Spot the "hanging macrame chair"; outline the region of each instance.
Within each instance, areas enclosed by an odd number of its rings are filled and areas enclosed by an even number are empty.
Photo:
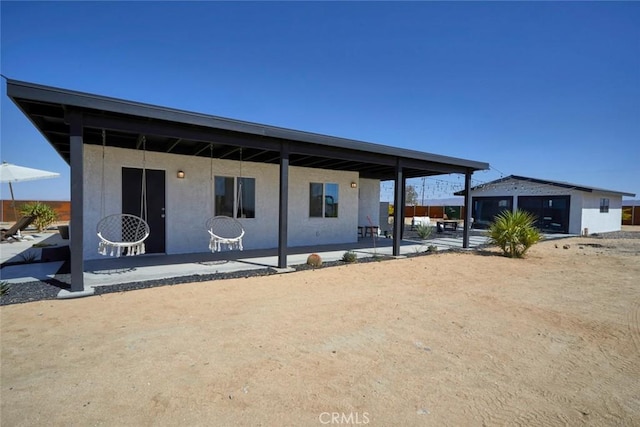
[[[126,255],[130,256],[145,254],[145,246],[144,242],[151,232],[148,225],[142,218],[129,214],[114,214],[103,218],[99,222],[97,226],[97,234],[100,240],[98,250],[101,255],[116,256]]]
[[[215,216],[207,220],[206,225],[210,238],[209,249],[213,252],[219,252],[225,249],[230,250],[243,250],[243,245],[242,240],[245,232],[240,222],[233,218],[226,216]]]
[[[210,237],[209,244],[209,249],[213,252],[219,252],[225,249],[230,250],[243,250],[243,244],[242,240],[245,233],[241,223],[233,217],[217,215],[210,218],[206,221],[205,226]],[[240,148],[240,175],[234,210],[235,213],[242,212],[242,186],[241,182],[242,170],[242,151]],[[210,145],[211,156],[210,177],[210,189],[211,211],[213,212],[215,208],[214,203],[213,146]]]
[[[103,143],[102,160],[102,187],[101,204],[102,218],[98,223],[96,227],[97,235],[99,239],[98,252],[102,255],[119,257],[123,255],[130,256],[145,254],[145,241],[150,233],[150,229],[147,223],[142,217],[146,217],[147,210],[146,189],[146,160],[145,155],[146,141],[144,136],[142,140],[143,146],[143,160],[140,216],[136,216],[131,214],[115,214],[104,216],[105,196],[105,157],[106,133],[103,129],[102,134]]]

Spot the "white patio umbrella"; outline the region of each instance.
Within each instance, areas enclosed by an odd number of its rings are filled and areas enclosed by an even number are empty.
[[[18,218],[15,207],[15,200],[13,190],[12,183],[17,182],[54,178],[59,177],[59,173],[52,172],[31,168],[19,166],[5,162],[3,162],[0,167],[0,183],[8,183],[11,195],[14,212],[17,221]]]

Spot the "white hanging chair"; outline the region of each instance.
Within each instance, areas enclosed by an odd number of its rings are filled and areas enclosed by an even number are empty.
[[[225,216],[216,216],[206,220],[206,227],[210,237],[209,249],[213,252],[219,252],[224,249],[233,250],[243,250],[243,246],[242,239],[245,233],[245,232],[240,222],[233,218]]]
[[[98,250],[101,255],[115,256],[128,255],[126,256],[140,255],[145,253],[145,246],[144,242],[150,233],[150,229],[146,221],[137,216],[128,214],[114,214],[101,219],[98,223],[96,228],[97,234],[100,240]]]
[[[146,138],[142,136],[142,154],[143,162],[141,185],[141,209],[140,216],[122,213],[104,216],[105,205],[105,161],[106,131],[102,129],[102,180],[101,209],[103,217],[96,226],[97,235],[99,239],[98,251],[100,255],[120,257],[122,255],[131,256],[145,254],[145,246],[144,242],[150,234],[150,227],[143,217],[147,218],[146,177]]]

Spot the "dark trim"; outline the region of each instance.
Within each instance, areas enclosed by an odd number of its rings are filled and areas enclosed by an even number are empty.
[[[465,213],[463,233],[463,248],[469,248],[469,227],[471,220],[472,215],[471,214],[472,209],[470,192],[472,171],[468,170],[465,175],[464,203],[465,209]]]
[[[83,242],[84,234],[83,209],[83,134],[83,126],[81,113],[73,112],[68,115],[70,127],[70,181],[71,209],[70,222],[71,226],[70,231],[70,261],[71,283],[70,291],[75,292],[84,291],[84,259],[83,250],[84,246]]]
[[[288,228],[288,186],[289,151],[289,147],[287,143],[281,143],[280,160],[280,171],[279,176],[280,180],[279,185],[279,227],[278,250],[278,268],[287,268]]]
[[[402,237],[403,221],[403,217],[402,213],[404,204],[403,203],[404,181],[402,163],[399,157],[396,161],[396,174],[394,190],[394,207],[393,248],[393,256],[400,256],[400,246]]]
[[[98,116],[94,114],[88,114],[85,118],[85,126],[92,128],[160,136],[168,138],[197,141],[208,143],[221,144],[228,144],[238,146],[262,149],[268,149],[272,151],[279,151],[279,141],[275,140],[270,141],[262,139],[258,141],[246,138],[241,135],[228,134],[209,129],[184,126],[184,124],[178,124],[167,122],[150,121],[142,122],[135,118],[121,117],[108,117]]]
[[[266,148],[267,140],[285,140],[306,144],[310,147],[316,146],[328,149],[346,150],[388,157],[396,157],[477,170],[488,169],[488,163],[474,161],[411,150],[320,134],[289,129],[175,109],[53,87],[7,79],[7,95],[19,106],[29,104],[29,100],[42,104],[50,104],[54,107],[75,108],[83,109],[86,113],[97,114],[106,120],[108,115],[130,116],[137,121],[143,120],[148,126],[153,127],[159,121],[201,128],[206,130],[217,129],[222,131],[260,137],[260,148]],[[30,116],[27,110],[21,107],[26,116]],[[299,153],[293,146],[290,153]],[[205,142],[216,142],[204,137]],[[92,118],[87,125],[92,126]],[[39,129],[38,121],[33,121]],[[183,135],[174,135],[176,139]]]

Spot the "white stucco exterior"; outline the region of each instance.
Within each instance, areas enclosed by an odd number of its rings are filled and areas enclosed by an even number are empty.
[[[518,198],[524,196],[570,196],[569,219],[569,234],[582,234],[587,227],[589,234],[616,231],[621,230],[622,196],[615,193],[594,190],[590,192],[575,189],[565,188],[554,185],[531,182],[515,179],[510,179],[496,183],[490,183],[482,188],[472,189],[470,197],[513,197],[513,209],[518,209]],[[600,212],[600,200],[603,198],[609,199],[609,212]]]
[[[359,195],[358,224],[360,226],[370,225],[369,220],[370,219],[374,226],[380,226],[380,181],[378,180],[360,178],[359,183],[359,189],[357,190]]]
[[[360,179],[357,172],[326,170],[290,166],[289,175],[288,246],[314,245],[357,242],[357,226],[365,223],[368,214],[377,224],[380,194],[378,180]],[[171,254],[208,252],[208,234],[203,223],[213,215],[210,181],[211,159],[146,151],[145,156],[145,168],[166,171],[166,212],[166,253]],[[104,168],[104,194],[102,190],[102,146],[84,145],[84,202],[84,259],[93,259],[101,257],[97,252],[98,240],[95,231],[96,224],[104,215],[122,213],[122,167],[143,168],[143,155],[141,151],[109,147],[105,149]],[[246,233],[243,240],[245,249],[274,248],[278,246],[279,166],[261,163],[243,162],[241,175],[239,161],[213,159],[213,172],[215,176],[239,176],[255,178],[256,192],[256,218],[240,219]],[[309,213],[310,182],[339,184],[339,209],[338,218],[310,218]],[[185,171],[185,179],[177,178],[177,170]],[[351,188],[352,181],[358,183],[358,188]]]
[[[605,193],[583,193],[582,201],[581,222],[580,230],[588,229],[589,234],[613,231],[617,231],[621,229],[622,215],[622,196],[618,196]],[[609,213],[600,213],[600,198],[609,198]]]

